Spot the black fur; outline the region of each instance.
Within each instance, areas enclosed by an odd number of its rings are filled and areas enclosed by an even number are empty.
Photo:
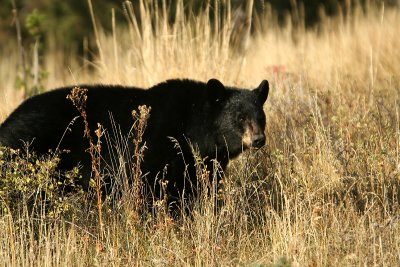
[[[110,118],[110,113],[124,136],[128,134],[134,121],[130,113],[140,105],[152,106],[151,112],[144,138],[147,147],[142,165],[142,169],[147,184],[154,186],[156,176],[160,177],[166,165],[166,177],[169,181],[168,190],[170,197],[175,198],[179,197],[185,185],[183,156],[188,167],[190,183],[197,184],[192,152],[188,142],[198,148],[202,157],[207,158],[206,163],[210,166],[211,160],[216,158],[224,169],[230,160],[240,154],[244,149],[242,141],[244,131],[243,120],[253,120],[261,130],[263,139],[259,140],[257,147],[264,144],[265,115],[263,109],[263,105],[267,98],[269,89],[268,82],[264,81],[255,90],[243,90],[225,86],[217,80],[212,79],[206,83],[189,80],[169,80],[146,90],[130,87],[99,85],[83,85],[79,87],[88,89],[86,111],[91,131],[97,128],[97,123],[101,123],[111,137],[115,139]],[[88,140],[83,137],[84,126],[77,110],[67,97],[73,87],[65,87],[32,97],[21,104],[3,123],[0,128],[0,144],[14,148],[23,148],[24,142],[31,142],[31,148],[41,155],[57,148],[71,151],[61,155],[60,169],[70,169],[78,164],[82,165],[83,180],[81,182],[84,188],[88,187],[91,170],[91,160],[88,151]],[[102,145],[104,164],[111,164],[110,152]],[[183,153],[179,154],[170,138],[175,138],[179,143]],[[71,131],[65,131],[74,117],[78,117],[71,127]],[[130,150],[134,149],[131,141]]]

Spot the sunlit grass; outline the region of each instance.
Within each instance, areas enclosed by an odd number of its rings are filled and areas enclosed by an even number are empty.
[[[157,13],[156,35],[147,25],[156,14],[146,10],[142,19],[143,28],[121,29],[118,24],[114,35],[99,33],[98,42],[103,55],[92,62],[95,72],[89,73],[76,62],[66,66],[58,62],[74,62],[58,51],[50,50],[45,59],[48,72],[47,87],[85,82],[104,83],[119,83],[146,87],[169,78],[193,78],[205,81],[214,76],[226,84],[252,88],[265,78],[271,82],[270,96],[265,106],[267,118],[267,146],[259,151],[246,153],[232,163],[227,172],[220,194],[224,202],[215,213],[216,204],[212,198],[202,198],[191,217],[184,216],[175,222],[167,213],[147,221],[133,220],[128,211],[107,209],[104,215],[104,232],[99,236],[95,209],[88,204],[75,214],[53,219],[32,216],[22,211],[18,214],[1,213],[0,221],[0,265],[12,266],[35,265],[152,265],[171,266],[194,265],[237,265],[268,266],[273,263],[291,262],[292,266],[396,266],[400,260],[400,220],[399,216],[400,172],[400,98],[400,43],[398,28],[400,21],[399,10],[388,10],[378,7],[340,19],[325,18],[319,28],[307,30],[290,24],[280,29],[266,17],[264,31],[253,35],[246,51],[234,53],[229,44],[232,28],[223,27],[215,34],[205,15],[201,13],[195,22],[181,21],[171,26],[165,24],[162,12]],[[14,90],[16,52],[9,52],[0,63],[0,120],[5,118],[21,100],[19,92]]]

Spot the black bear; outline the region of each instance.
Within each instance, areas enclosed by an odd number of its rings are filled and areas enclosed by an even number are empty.
[[[269,84],[265,79],[255,90],[248,90],[226,87],[219,80],[211,79],[206,83],[190,80],[167,80],[148,89],[118,86],[100,85],[82,85],[78,87],[87,89],[86,111],[89,128],[93,130],[97,128],[97,123],[101,124],[110,137],[109,143],[115,143],[119,135],[128,136],[134,122],[132,111],[140,105],[151,106],[151,112],[143,138],[147,148],[144,153],[144,160],[141,167],[145,183],[157,191],[158,186],[156,180],[162,176],[168,180],[167,192],[172,199],[179,198],[188,184],[196,184],[197,180],[192,148],[195,147],[210,169],[215,158],[225,170],[229,160],[237,156],[244,150],[251,147],[261,148],[265,143],[265,128],[266,120],[263,107],[269,92]],[[88,188],[91,171],[91,159],[87,150],[89,141],[83,137],[84,125],[78,111],[67,97],[73,87],[65,87],[35,96],[22,103],[0,126],[0,145],[21,149],[27,141],[31,148],[39,154],[44,154],[57,149],[70,151],[61,155],[60,169],[70,169],[79,164],[82,168],[83,179],[81,181],[83,188]],[[102,147],[102,157],[106,166],[113,164],[110,151]],[[129,142],[129,150],[133,149],[133,142]],[[188,192],[194,188],[189,188]]]

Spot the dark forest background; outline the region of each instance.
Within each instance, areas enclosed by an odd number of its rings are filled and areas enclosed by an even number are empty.
[[[40,36],[46,44],[46,36],[52,36],[66,47],[73,48],[80,50],[85,37],[90,40],[93,30],[93,26],[87,1],[81,0],[56,1],[52,0],[0,0],[0,47],[16,38],[16,20],[20,21],[22,33],[22,39],[26,42],[31,42],[31,39]],[[271,13],[275,15],[272,19],[280,25],[285,25],[286,19],[295,12],[298,19],[307,28],[314,27],[318,24],[321,14],[325,16],[333,16],[341,12],[346,15],[347,9],[353,10],[354,4],[364,8],[371,4],[384,3],[388,6],[399,5],[400,0],[389,0],[383,1],[371,0],[267,0],[254,0],[254,9],[253,16],[261,17]],[[111,31],[111,10],[115,9],[117,25],[127,24],[123,8],[124,1],[110,0],[92,0],[97,23],[106,31]],[[194,0],[183,0],[187,17],[195,18],[197,12],[209,4],[210,10],[210,20],[213,21],[213,10],[216,4],[221,11],[225,7],[227,0],[208,0],[204,1]],[[174,19],[174,11],[177,0],[165,0],[169,9],[169,19],[172,23]],[[231,0],[232,10],[241,10],[247,1],[239,0]],[[134,0],[132,3],[137,13],[140,1]],[[161,0],[159,0],[159,6],[161,6]]]

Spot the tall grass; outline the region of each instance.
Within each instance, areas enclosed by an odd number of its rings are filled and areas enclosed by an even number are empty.
[[[61,217],[51,220],[41,217],[31,217],[28,213],[12,214],[2,212],[0,219],[0,265],[13,266],[40,265],[160,265],[172,266],[195,265],[314,266],[396,266],[400,261],[400,220],[399,216],[400,172],[400,116],[399,112],[400,62],[398,27],[400,20],[399,10],[386,10],[383,6],[358,9],[336,18],[324,18],[319,27],[307,30],[289,20],[285,27],[278,27],[268,7],[262,21],[263,31],[251,36],[244,51],[233,48],[230,41],[235,27],[234,15],[228,12],[220,18],[221,25],[217,28],[210,24],[207,14],[203,12],[195,18],[183,16],[183,1],[177,1],[177,18],[173,24],[167,24],[165,6],[155,8],[155,2],[142,1],[140,24],[127,5],[126,10],[130,22],[128,30],[116,26],[112,35],[103,34],[100,27],[97,44],[103,55],[91,63],[97,70],[90,74],[75,65],[54,65],[66,56],[51,50],[46,59],[50,74],[49,87],[66,83],[71,84],[87,81],[148,86],[168,78],[193,78],[203,80],[215,77],[227,84],[254,88],[263,78],[271,81],[271,92],[265,108],[267,116],[267,146],[259,151],[246,153],[231,163],[217,195],[222,203],[216,212],[214,198],[202,198],[191,216],[175,220],[168,216],[157,216],[147,221],[131,221],[126,211],[106,209],[104,213],[104,234],[99,243],[93,207],[89,214]],[[0,62],[0,80],[2,84],[0,113],[3,119],[20,102],[19,93],[12,90],[15,74],[10,66],[18,55],[11,53],[11,60]]]

